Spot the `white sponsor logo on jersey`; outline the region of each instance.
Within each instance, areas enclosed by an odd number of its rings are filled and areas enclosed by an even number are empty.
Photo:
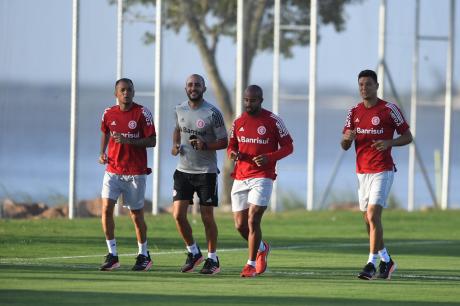
[[[249,143],[264,144],[268,144],[269,140],[269,138],[265,139],[262,139],[258,137],[256,138],[249,138],[242,136],[241,137],[237,137],[238,141],[238,142],[245,143]]]
[[[239,132],[244,132],[244,128],[242,127],[240,127]]]
[[[120,133],[121,136],[128,138],[133,138],[137,139],[140,138],[140,134],[139,132],[135,133],[131,133],[127,132],[129,133]],[[115,132],[111,132],[112,137],[113,136]]]
[[[111,126],[116,126],[116,121],[112,121]]]
[[[263,126],[259,126],[257,129],[258,134],[260,135],[264,135],[266,132],[266,128]]]
[[[360,121],[359,118],[356,118],[354,122],[357,123],[361,122]]]
[[[136,121],[132,120],[130,121],[129,121],[128,126],[130,129],[134,129],[138,126],[137,125]]]
[[[380,122],[380,118],[378,116],[374,116],[373,118],[372,116],[371,123],[374,125],[378,125]]]
[[[359,134],[382,134],[384,133],[384,129],[383,128],[377,129],[372,129],[374,128],[368,129],[364,129],[357,127],[356,132]]]
[[[205,124],[204,120],[200,119],[199,118],[196,122],[197,129],[198,128],[202,128],[206,125]]]

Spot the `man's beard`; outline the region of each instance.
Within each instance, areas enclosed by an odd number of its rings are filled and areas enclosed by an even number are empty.
[[[198,102],[202,100],[203,96],[203,94],[202,93],[197,95],[195,98],[191,97],[193,96],[187,93],[188,99],[193,102]]]

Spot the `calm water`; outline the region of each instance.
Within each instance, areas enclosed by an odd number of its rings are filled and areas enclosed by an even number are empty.
[[[69,124],[70,94],[69,87],[13,85],[0,85],[0,198],[12,197],[18,200],[39,200],[52,204],[67,198],[68,186]],[[97,163],[100,137],[99,124],[104,107],[114,104],[112,85],[108,84],[106,89],[82,87],[80,91],[78,128],[77,191],[79,200],[94,197],[99,195],[104,168]],[[353,94],[334,95],[325,93],[318,93],[316,128],[316,200],[320,200],[332,173],[333,167],[341,153],[339,143],[347,109],[357,101],[357,96]],[[305,102],[287,102],[281,106],[281,115],[293,137],[295,145],[295,153],[279,163],[279,192],[282,199],[288,198],[305,203],[306,194],[307,124],[307,107]],[[429,172],[431,183],[434,184],[434,150],[442,149],[444,109],[436,101],[425,98],[418,112],[417,142],[425,165]],[[173,106],[184,100],[183,90],[165,88],[163,93],[161,137],[159,141],[161,152],[161,198],[164,206],[169,204],[172,192],[172,175],[177,161],[169,154],[173,121]],[[356,178],[354,172],[354,151],[346,152],[325,203],[356,200]],[[457,108],[453,114],[453,129],[451,155],[451,183],[450,200],[453,207],[460,207],[460,156],[460,112]],[[398,169],[392,190],[393,195],[401,206],[407,206],[407,170],[408,148],[393,148],[393,155]],[[418,166],[416,171],[416,207],[431,205],[431,199]],[[153,108],[150,97],[137,97],[135,101]],[[149,177],[147,197],[151,198],[151,177]],[[270,95],[266,94],[266,107],[270,109]],[[137,87],[137,92],[146,91],[143,87]],[[221,152],[219,159],[220,164],[224,157]],[[149,163],[153,153],[150,149]]]

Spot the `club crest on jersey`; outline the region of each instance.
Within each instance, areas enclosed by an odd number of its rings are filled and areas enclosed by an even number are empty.
[[[132,120],[130,121],[129,121],[128,126],[130,129],[134,129],[138,126],[137,125],[136,121]]]
[[[199,118],[196,122],[197,129],[198,128],[202,128],[206,125],[205,124],[204,120],[200,119]]]
[[[371,123],[374,125],[378,125],[380,122],[380,118],[378,116],[374,116],[373,118],[372,116]]]
[[[259,126],[257,129],[257,133],[260,135],[264,135],[266,132],[266,128],[263,126]]]

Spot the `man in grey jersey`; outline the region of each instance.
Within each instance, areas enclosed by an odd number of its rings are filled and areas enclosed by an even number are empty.
[[[220,266],[216,251],[218,231],[214,218],[213,209],[218,206],[217,187],[217,176],[218,172],[216,150],[225,149],[228,143],[227,134],[222,114],[217,108],[203,99],[203,93],[207,90],[202,76],[194,74],[187,78],[185,90],[188,100],[175,107],[176,125],[173,134],[173,142],[172,155],[180,157],[174,176],[173,205],[173,215],[176,222],[176,226],[184,241],[188,252],[186,261],[180,272],[191,272],[205,259],[192,235],[192,229],[187,218],[188,205],[193,205],[193,196],[196,191],[199,198],[201,216],[205,229],[208,251],[208,257],[199,273],[206,274],[215,274],[220,272]]]

